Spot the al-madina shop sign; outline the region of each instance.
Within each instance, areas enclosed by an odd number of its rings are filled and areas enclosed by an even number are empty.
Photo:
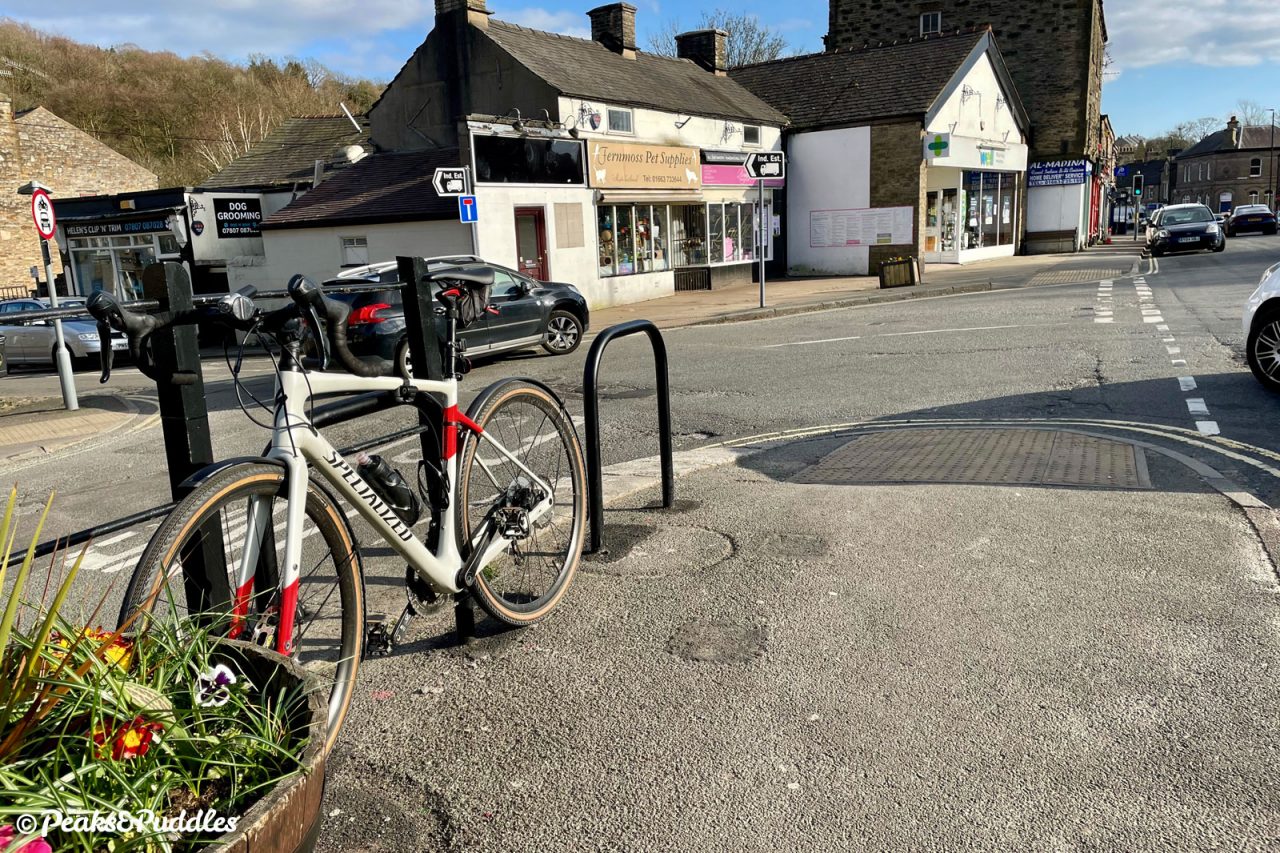
[[[701,167],[698,149],[674,146],[656,146],[605,141],[591,141],[589,175],[591,186],[601,188],[642,189],[701,189]]]

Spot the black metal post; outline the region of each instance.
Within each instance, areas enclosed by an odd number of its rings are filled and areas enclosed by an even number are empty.
[[[634,320],[607,328],[594,341],[586,359],[583,378],[586,444],[585,448],[589,485],[589,535],[586,553],[596,553],[601,549],[604,523],[604,503],[602,474],[598,388],[599,369],[606,347],[615,339],[643,332],[648,336],[653,350],[657,388],[663,507],[668,509],[674,505],[674,474],[671,426],[668,358],[664,340],[656,325],[647,320]]]
[[[196,329],[193,325],[164,328],[151,336],[157,364],[195,375],[192,384],[161,383],[156,387],[172,498],[177,501],[187,494],[182,484],[188,477],[214,461]],[[204,531],[199,553],[183,554],[183,566],[189,606],[193,612],[222,612],[231,601],[221,531],[215,525]],[[192,284],[186,269],[179,263],[166,262],[149,265],[144,269],[142,279],[145,297],[159,302],[160,311],[183,311],[193,308]]]

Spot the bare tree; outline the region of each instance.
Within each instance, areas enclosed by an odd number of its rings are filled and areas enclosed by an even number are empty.
[[[1264,125],[1269,117],[1269,110],[1265,109],[1257,102],[1245,99],[1237,100],[1234,114],[1243,126],[1253,126]]]
[[[1169,136],[1178,138],[1185,141],[1189,145],[1193,145],[1212,133],[1224,128],[1224,122],[1214,116],[1207,116],[1184,121],[1177,125],[1170,131]]]
[[[722,29],[728,34],[726,45],[726,60],[728,67],[732,68],[777,59],[787,50],[786,40],[778,31],[762,23],[756,15],[717,9],[710,12],[703,12],[700,21],[693,29]],[[668,19],[648,40],[648,49],[655,54],[673,57],[677,55],[676,35],[686,31],[678,19]]]
[[[246,153],[270,131],[275,123],[262,105],[254,109],[237,105],[233,115],[224,114],[219,117],[215,128],[216,140],[198,141],[194,151],[212,172],[216,172],[233,160]]]

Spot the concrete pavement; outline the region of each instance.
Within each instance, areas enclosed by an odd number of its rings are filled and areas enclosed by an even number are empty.
[[[1273,849],[1280,840],[1280,796],[1271,780],[1280,727],[1268,712],[1280,697],[1275,573],[1243,512],[1179,462],[1148,452],[1151,489],[954,484],[939,470],[935,482],[816,484],[810,468],[852,441],[847,435],[784,444],[680,479],[681,514],[649,510],[657,491],[640,492],[609,513],[610,557],[586,563],[562,606],[538,628],[503,633],[486,624],[472,647],[449,648],[445,620],[422,624],[394,657],[366,662],[349,724],[331,759],[321,850],[613,850],[810,851],[898,849]]]

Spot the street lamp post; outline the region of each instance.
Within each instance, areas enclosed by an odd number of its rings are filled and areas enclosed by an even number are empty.
[[[66,347],[61,319],[54,319],[55,341],[54,356],[65,408],[70,411],[78,410],[79,406],[69,351]],[[41,238],[41,249],[50,308],[58,308],[58,300],[53,276],[51,255],[47,239]],[[19,195],[32,196],[38,190],[48,190],[42,184],[33,181],[20,187],[17,191]],[[110,340],[101,342],[101,346],[110,346]]]
[[[1280,176],[1276,175],[1277,170],[1275,141],[1276,117],[1277,108],[1269,108],[1271,116],[1270,151],[1269,155],[1270,165],[1270,175],[1271,205],[1273,212],[1280,210],[1280,201],[1277,197],[1280,193]]]

